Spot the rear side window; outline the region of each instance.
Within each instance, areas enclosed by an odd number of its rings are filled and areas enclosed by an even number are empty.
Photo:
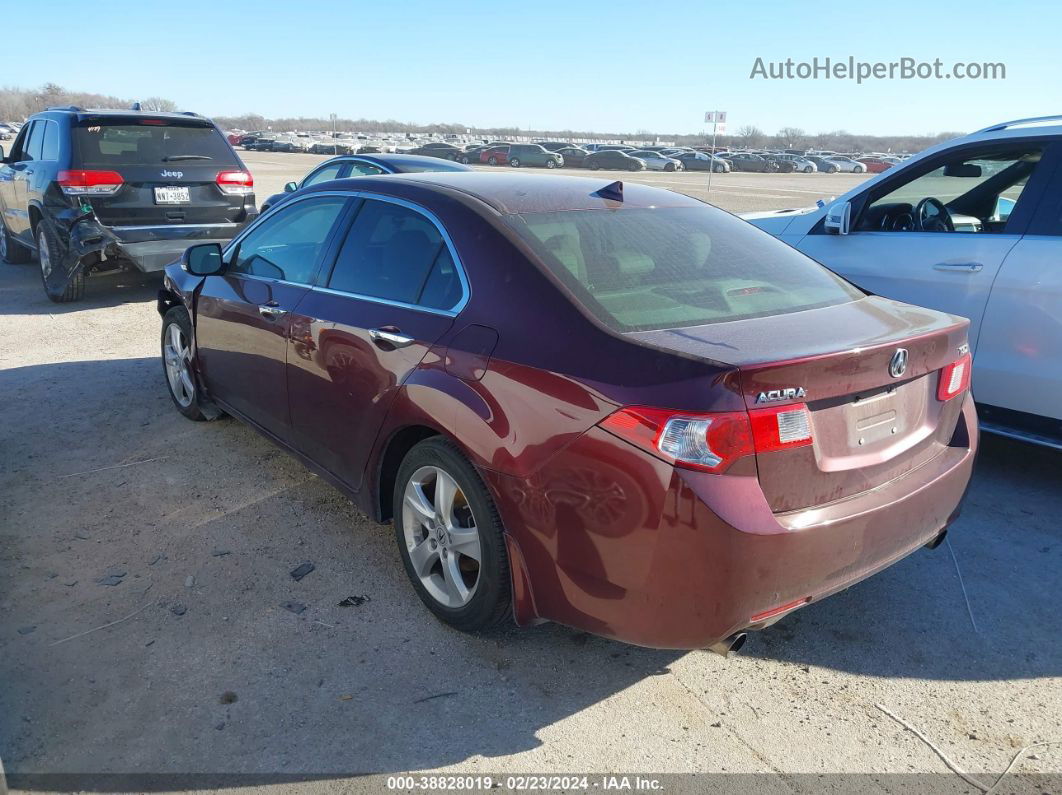
[[[59,157],[59,132],[58,123],[51,121],[44,122],[44,134],[41,159],[48,161],[56,161]]]
[[[341,249],[328,283],[329,288],[358,295],[439,309],[451,309],[459,302],[462,293],[459,276],[449,251],[437,227],[425,216],[405,206],[367,198],[360,210]]]
[[[77,167],[101,169],[140,165],[160,165],[168,163],[217,164],[229,167],[239,167],[238,161],[220,132],[212,126],[181,124],[149,119],[133,121],[125,120],[89,119],[73,129],[73,158]]]
[[[607,325],[619,331],[655,330],[723,322],[799,311],[849,302],[862,297],[863,293],[794,249],[739,219],[705,205],[700,207],[572,211],[509,216],[510,224],[530,245],[544,265],[567,286],[576,299]]]

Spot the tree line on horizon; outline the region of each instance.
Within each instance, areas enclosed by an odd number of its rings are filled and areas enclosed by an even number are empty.
[[[421,134],[466,134],[471,128],[473,136],[488,139],[524,136],[564,140],[610,140],[665,141],[679,145],[703,145],[711,142],[710,133],[656,133],[643,129],[632,132],[605,132],[582,130],[532,130],[515,127],[474,127],[460,123],[417,124],[392,120],[308,117],[269,118],[249,112],[241,115],[212,117],[224,129],[291,131],[337,130],[343,132]],[[717,136],[716,143],[719,147],[809,149],[845,152],[914,152],[962,134],[957,132],[920,135],[867,135],[838,130],[810,133],[798,127],[784,127],[772,136],[752,124],[740,127],[732,134]],[[0,121],[21,121],[48,107],[71,105],[96,108],[129,108],[136,101],[97,93],[70,91],[54,83],[47,83],[36,89],[12,87],[0,88]],[[177,111],[178,104],[163,97],[150,97],[139,100],[144,111]]]

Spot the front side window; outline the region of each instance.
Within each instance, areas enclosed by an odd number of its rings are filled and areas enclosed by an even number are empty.
[[[310,284],[322,251],[347,199],[339,196],[324,196],[293,202],[283,206],[248,233],[239,244],[228,272],[244,274],[302,284]]]
[[[861,215],[855,229],[864,231],[999,232],[1003,230],[1029,179],[1040,163],[1044,150],[1042,143],[990,148],[979,152],[968,150],[948,157],[929,172],[921,171],[911,178],[879,195],[871,195],[870,202]]]
[[[307,176],[302,185],[304,187],[326,181],[337,179],[343,164],[341,163],[335,163],[324,166]]]
[[[790,246],[738,219],[706,205],[697,207],[575,211],[513,215],[508,218],[515,231],[529,243],[543,265],[565,283],[574,298],[607,325],[622,332],[694,326],[805,310],[855,301],[864,294]]]
[[[46,122],[39,120],[34,123],[25,147],[25,160],[41,160],[43,152],[43,141]]]
[[[440,309],[452,309],[463,295],[456,266],[438,228],[427,217],[407,207],[389,202],[367,199],[360,210],[343,244],[328,283],[329,288],[357,295]]]

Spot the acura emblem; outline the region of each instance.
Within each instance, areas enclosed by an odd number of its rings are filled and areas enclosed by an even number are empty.
[[[908,351],[904,348],[898,348],[892,357],[889,367],[889,372],[892,377],[898,378],[905,374],[908,360]]]

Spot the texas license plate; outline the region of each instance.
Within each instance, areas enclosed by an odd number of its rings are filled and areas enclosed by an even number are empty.
[[[190,193],[188,187],[166,186],[166,187],[154,187],[154,196],[156,204],[184,204],[190,202]]]

